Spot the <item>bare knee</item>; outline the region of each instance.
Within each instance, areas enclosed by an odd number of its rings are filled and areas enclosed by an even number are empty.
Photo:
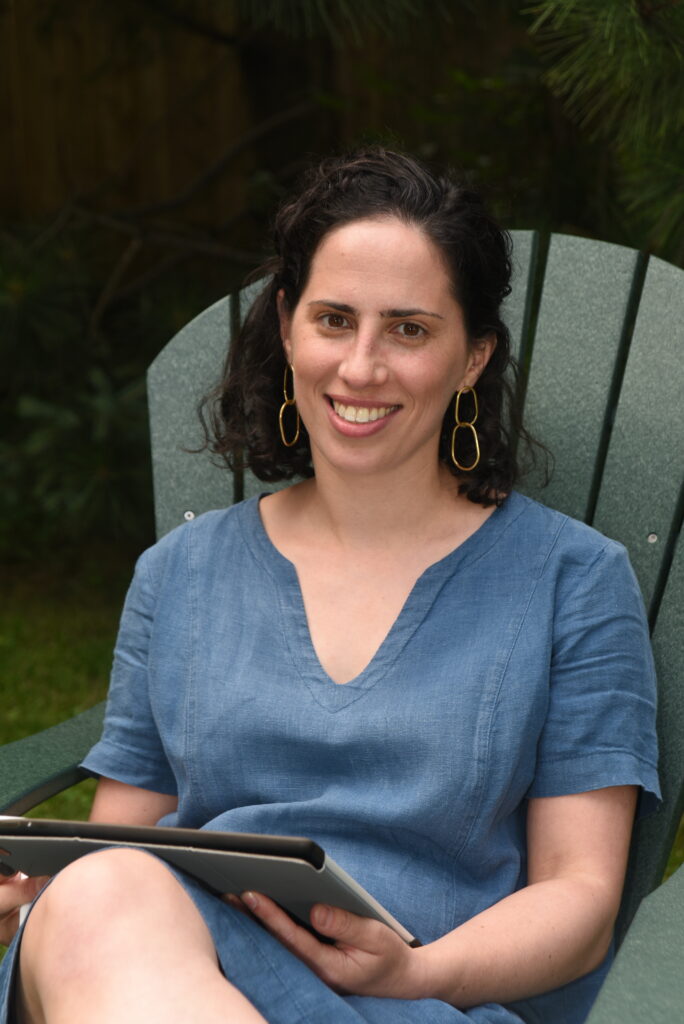
[[[42,1024],[47,1020],[81,1022],[92,1020],[92,1007],[97,1005],[103,1021],[148,1020],[146,1008],[152,1005],[170,1008],[152,1019],[206,1019],[197,1015],[197,992],[209,988],[220,1005],[239,998],[220,973],[211,934],[187,891],[161,861],[141,851],[114,848],[79,859],[58,875],[41,895],[30,916],[21,942],[18,999],[21,1021]],[[244,1020],[262,1020],[240,995],[251,1015]],[[237,1019],[226,1016],[222,1009],[220,1019]]]
[[[141,851],[116,848],[98,852],[76,860],[66,868],[47,886],[30,915],[22,942],[22,959],[31,958],[34,951],[43,958],[73,959],[83,955],[91,961],[95,952],[100,951],[105,955],[115,951],[117,944],[129,945],[136,928],[146,918],[153,920],[161,914],[167,916],[172,912],[174,896],[188,899],[179,883],[159,860]]]
[[[121,849],[108,849],[76,860],[56,876],[42,892],[29,917],[21,940],[18,1003],[22,1020],[43,1021],[44,996],[73,981],[81,983],[86,974],[95,981],[99,972],[110,970],[113,962],[124,956],[135,955],[135,938],[146,931],[144,919],[159,913],[158,904],[171,910],[176,892],[188,900],[180,885],[160,861],[141,851]]]

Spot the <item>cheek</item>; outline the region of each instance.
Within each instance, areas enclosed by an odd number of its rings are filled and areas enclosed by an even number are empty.
[[[330,371],[334,364],[334,353],[329,345],[322,344],[314,337],[309,337],[301,335],[290,344],[290,350],[297,377],[308,382],[313,382]]]
[[[454,366],[441,366],[424,372],[415,372],[407,382],[409,391],[420,397],[435,416],[442,417],[458,388],[462,375]]]

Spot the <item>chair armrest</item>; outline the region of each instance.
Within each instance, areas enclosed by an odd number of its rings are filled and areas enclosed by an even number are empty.
[[[103,702],[64,722],[25,738],[0,747],[0,813],[20,815],[32,807],[83,779],[86,775],[77,766],[100,736],[105,706]]]
[[[684,1013],[684,971],[682,967],[682,951],[684,947],[684,867],[678,870],[671,878],[643,900],[627,933],[586,1024],[657,1024],[673,1024]]]

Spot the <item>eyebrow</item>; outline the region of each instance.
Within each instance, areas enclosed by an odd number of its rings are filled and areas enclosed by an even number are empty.
[[[419,315],[434,317],[442,320],[445,318],[441,314],[424,310],[420,308],[408,308],[406,309],[390,309],[380,311],[380,316],[387,318],[401,318]],[[339,303],[329,300],[322,299],[320,300],[313,300],[307,303],[308,306],[321,305],[327,306],[340,312],[358,316],[358,311],[353,307],[347,304]]]

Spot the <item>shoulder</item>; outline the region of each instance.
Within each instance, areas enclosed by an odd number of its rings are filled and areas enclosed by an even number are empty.
[[[604,535],[594,528],[521,495],[516,495],[516,507],[519,512],[516,521],[518,535],[523,537],[516,557],[529,573],[536,575],[539,598],[548,601],[558,630],[573,630],[590,622],[595,628],[600,621],[612,624],[618,621],[642,645],[647,644],[648,629],[642,592],[630,562],[627,550],[622,544]]]
[[[584,523],[514,491],[506,501],[511,505],[509,512],[513,520],[515,542],[519,548],[521,555],[533,556],[541,571],[561,570],[565,573],[583,575],[604,565],[629,565],[627,552],[623,545]]]
[[[251,498],[227,508],[209,511],[173,529],[141,554],[136,565],[136,575],[146,576],[153,583],[159,583],[166,576],[186,573],[195,568],[230,558],[233,547],[244,551],[246,537],[254,530],[254,523],[258,516],[257,508],[258,498]]]

